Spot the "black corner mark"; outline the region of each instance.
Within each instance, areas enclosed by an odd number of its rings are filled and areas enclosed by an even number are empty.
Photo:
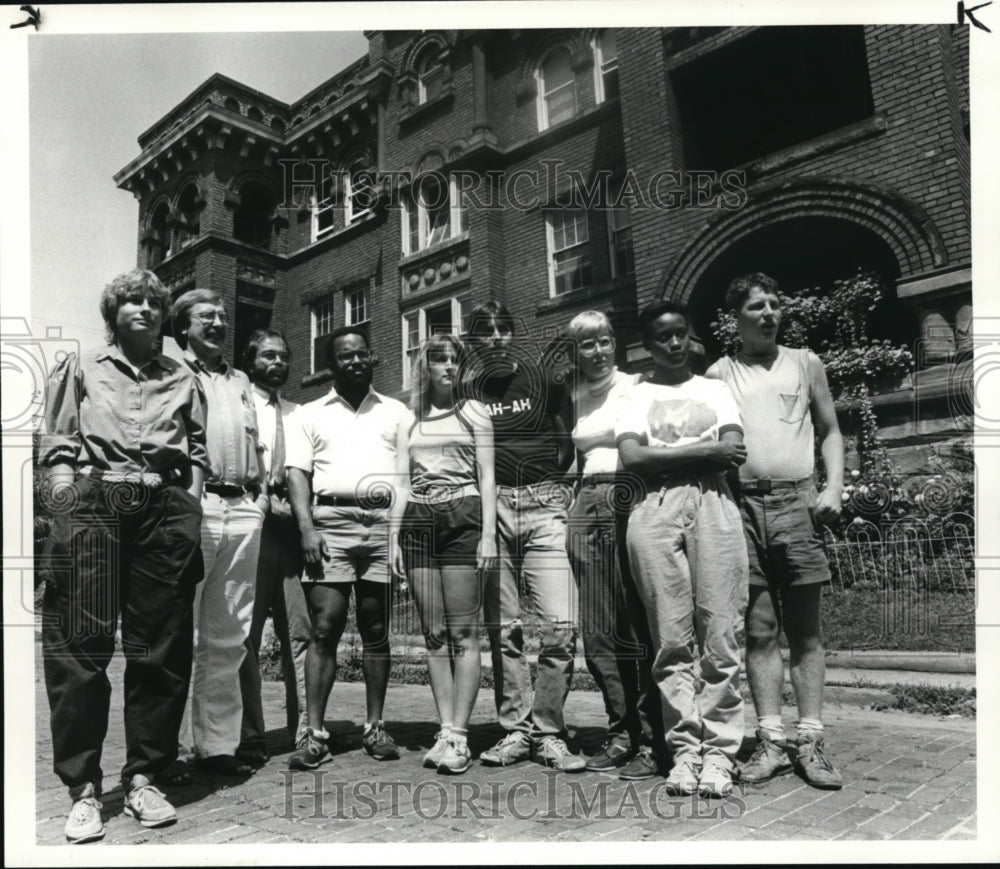
[[[27,13],[29,17],[24,21],[10,25],[10,29],[15,29],[31,25],[38,31],[41,21],[41,15],[40,10],[36,10],[33,6],[25,4],[20,7],[20,11]]]
[[[958,22],[960,25],[965,24],[966,16],[972,24],[976,27],[990,33],[992,32],[989,28],[976,19],[972,13],[986,6],[992,5],[992,0],[970,8],[966,8],[963,0],[958,0],[957,9]]]

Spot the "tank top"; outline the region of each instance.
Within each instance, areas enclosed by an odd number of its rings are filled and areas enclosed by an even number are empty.
[[[449,411],[416,419],[410,428],[409,443],[411,497],[415,502],[442,501],[454,498],[478,494],[474,438],[472,426],[462,413],[466,403],[462,402]]]
[[[811,395],[810,350],[788,348],[779,345],[777,357],[770,366],[757,363],[748,363],[738,356],[734,358],[723,357],[717,364],[720,378],[727,383],[736,398],[742,421],[748,457],[746,462],[740,469],[740,477],[744,480],[763,478],[796,480],[809,477],[814,473],[815,459],[814,430],[810,410]]]

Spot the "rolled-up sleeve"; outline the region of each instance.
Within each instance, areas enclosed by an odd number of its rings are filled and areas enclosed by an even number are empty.
[[[70,353],[53,370],[47,382],[43,433],[40,440],[39,461],[40,466],[49,466],[62,463],[77,464],[82,442],[80,427],[81,377],[78,354]]]
[[[190,381],[190,400],[187,405],[186,415],[184,420],[188,438],[188,451],[191,464],[200,466],[207,471],[210,466],[207,448],[206,423],[207,399],[202,385],[197,377],[191,376]]]

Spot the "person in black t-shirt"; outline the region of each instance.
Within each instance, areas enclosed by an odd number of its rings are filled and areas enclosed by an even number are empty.
[[[497,493],[497,524],[500,565],[486,580],[484,610],[491,646],[498,718],[508,734],[495,746],[481,754],[482,763],[503,767],[529,758],[565,773],[583,771],[586,759],[572,753],[566,743],[563,709],[572,676],[576,639],[576,587],[565,550],[566,512],[573,493],[563,477],[572,460],[572,443],[568,435],[569,401],[565,388],[550,378],[524,346],[515,345],[513,319],[504,305],[492,300],[471,312],[469,336],[477,355],[466,382],[466,393],[485,404],[494,428]],[[530,676],[524,654],[518,576],[540,626],[541,643],[533,704],[529,708]]]

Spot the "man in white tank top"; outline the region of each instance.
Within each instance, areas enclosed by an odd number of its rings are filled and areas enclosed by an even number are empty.
[[[793,768],[812,786],[829,789],[841,788],[841,776],[823,754],[822,697],[825,672],[820,626],[821,591],[831,578],[818,523],[834,521],[839,516],[843,483],[844,449],[823,364],[812,351],[789,349],[776,343],[781,312],[776,281],[757,272],[734,280],[727,291],[726,305],[736,313],[742,346],[736,357],[719,359],[706,374],[727,383],[735,396],[743,424],[748,461],[740,468],[741,509],[750,563],[750,591],[746,622],[746,670],[758,716],[757,749],[741,770],[742,781],[755,784],[792,771],[793,765],[787,754],[780,714],[784,670],[778,640],[783,627],[789,644],[791,678],[799,711]],[[818,495],[814,483],[814,431],[818,433],[828,482]]]

